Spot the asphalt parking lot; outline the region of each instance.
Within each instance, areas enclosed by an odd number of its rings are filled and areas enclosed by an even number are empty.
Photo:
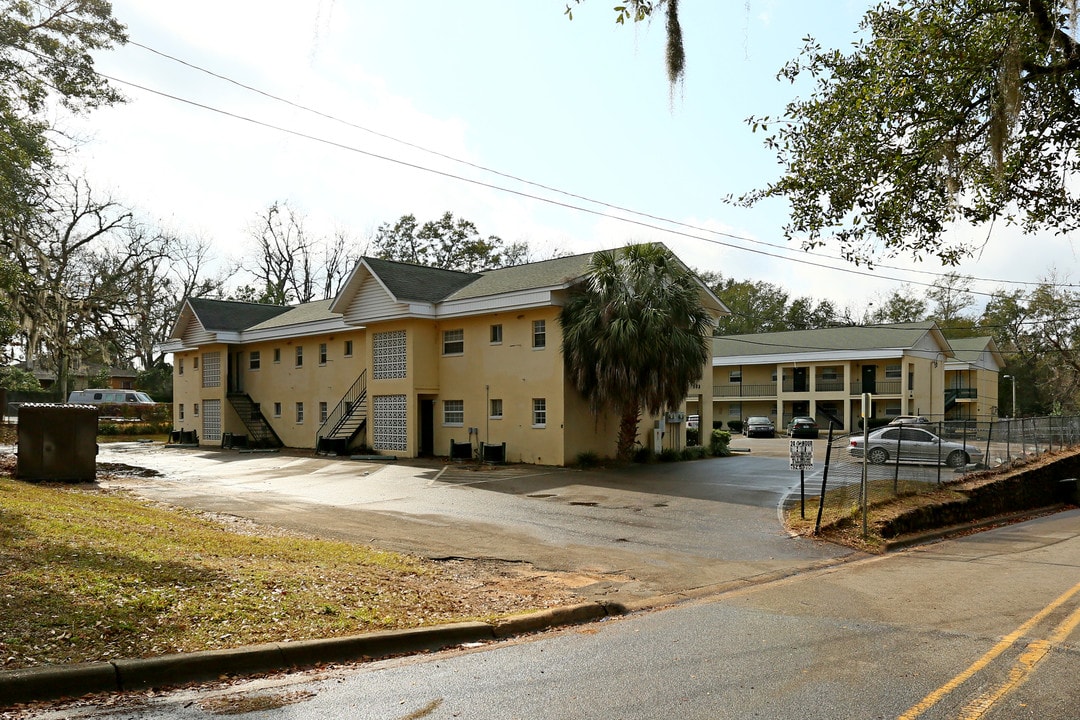
[[[309,453],[243,453],[213,449],[169,448],[159,444],[102,443],[98,463],[149,468],[161,474],[150,478],[134,474],[110,475],[102,484],[123,487],[143,497],[203,511],[235,516],[316,535],[353,541],[434,558],[473,558],[527,565],[573,587],[585,599],[631,600],[671,593],[700,593],[783,576],[846,558],[852,551],[809,539],[789,536],[778,520],[777,506],[800,480],[788,467],[788,440],[735,438],[731,447],[749,450],[728,458],[583,471],[543,466],[518,465],[498,467],[423,462],[377,463],[313,456]]]

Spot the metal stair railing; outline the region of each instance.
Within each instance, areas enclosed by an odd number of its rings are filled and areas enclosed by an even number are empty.
[[[363,425],[366,418],[366,368],[345,394],[317,431],[317,448],[321,449],[323,439],[335,438],[340,430],[346,427],[350,419],[359,413],[363,413],[357,426],[351,430],[350,437]]]
[[[252,398],[245,393],[234,393],[227,393],[227,398],[251,436],[252,444],[259,447],[267,446],[272,447],[280,447],[284,445],[279,437]]]

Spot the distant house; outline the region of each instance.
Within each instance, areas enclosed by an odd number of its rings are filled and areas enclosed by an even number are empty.
[[[339,450],[363,445],[383,454],[405,457],[474,453],[481,443],[512,461],[562,465],[589,451],[606,457],[615,453],[618,417],[594,415],[564,373],[558,314],[569,290],[585,278],[591,253],[478,273],[466,273],[370,258],[361,260],[335,299],[285,307],[200,299],[186,300],[164,350],[173,353],[175,429],[196,431],[203,444],[218,444],[226,432],[268,444]],[[703,283],[701,302],[717,316],[727,310]],[[685,428],[680,424],[665,435],[670,447],[683,443]],[[651,445],[653,418],[643,418],[641,440]]]
[[[712,408],[715,421],[741,420],[752,415],[770,416],[781,429],[795,416],[810,415],[825,427],[830,421],[845,430],[859,426],[862,393],[873,395],[873,418],[885,418],[900,415],[924,415],[933,419],[989,417],[997,405],[997,373],[1004,364],[990,338],[948,341],[935,322],[923,322],[834,328],[718,337],[713,340]]]
[[[132,368],[122,368],[76,359],[71,362],[68,378],[69,382],[69,390],[90,388],[91,379],[100,378],[103,373],[107,373],[109,379],[107,386],[114,389],[133,389],[139,372]],[[55,369],[36,364],[30,369],[24,361],[14,365],[20,369],[27,371],[34,375],[43,389],[48,390],[54,386],[57,377]]]

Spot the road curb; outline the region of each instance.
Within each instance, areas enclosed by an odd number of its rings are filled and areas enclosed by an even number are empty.
[[[176,654],[140,659],[129,659],[59,666],[49,666],[0,671],[0,709],[23,703],[73,698],[89,694],[160,688],[248,675],[310,668],[321,664],[365,661],[412,653],[441,650],[467,643],[484,642],[561,626],[581,623],[627,613],[626,607],[619,604],[591,602],[539,611],[493,623],[467,622],[413,629],[375,632],[346,637],[264,644],[230,649]]]

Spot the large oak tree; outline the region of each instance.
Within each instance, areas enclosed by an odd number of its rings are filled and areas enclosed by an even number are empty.
[[[947,232],[958,221],[974,225],[1014,223],[1026,231],[1070,232],[1080,227],[1080,192],[1076,180],[1080,163],[1080,49],[1077,42],[1077,3],[1073,0],[893,0],[878,4],[865,14],[857,39],[847,52],[826,48],[808,36],[799,56],[780,70],[779,79],[811,81],[810,95],[793,100],[779,117],[750,117],[752,127],[765,133],[767,146],[776,152],[782,171],[779,179],[738,199],[749,205],[776,196],[791,204],[785,233],[811,247],[835,240],[844,256],[862,262],[885,254],[930,255],[954,265],[972,250],[963,238],[951,239]],[[669,24],[669,44],[682,45],[675,0],[631,0],[616,8],[617,19],[645,20],[662,8],[677,21]],[[682,52],[669,52],[669,71],[678,79],[683,67]]]

